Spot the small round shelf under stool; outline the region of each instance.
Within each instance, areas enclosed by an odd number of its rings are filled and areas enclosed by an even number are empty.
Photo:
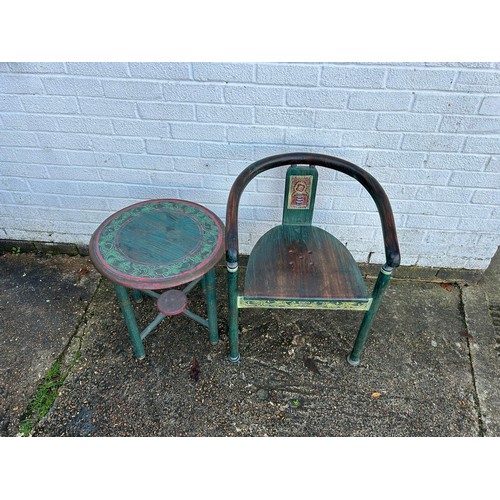
[[[222,221],[207,208],[189,201],[172,199],[160,199],[141,202],[118,211],[103,222],[92,236],[89,247],[90,257],[96,269],[113,283],[127,327],[135,356],[140,359],[146,357],[142,340],[166,317],[183,314],[208,328],[212,345],[218,342],[215,278],[215,266],[224,253],[224,227]],[[159,312],[156,318],[140,333],[129,296],[129,289],[135,301],[139,302],[144,294],[155,299]],[[187,309],[187,293],[201,281],[206,293],[208,319],[202,318]],[[171,289],[185,284],[184,290]],[[160,294],[154,291],[169,289]]]

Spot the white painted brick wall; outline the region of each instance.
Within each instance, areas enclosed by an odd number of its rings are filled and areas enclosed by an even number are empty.
[[[180,197],[204,204],[224,219],[228,192],[237,174],[253,161],[279,152],[314,151],[342,157],[368,169],[385,187],[395,212],[404,264],[485,268],[500,242],[500,63],[142,63],[47,63],[0,63],[0,238],[80,243],[86,244],[95,228],[112,212],[140,200],[159,197]],[[374,203],[355,180],[321,169],[315,223],[337,235],[359,261],[383,262],[382,234]],[[281,219],[284,169],[266,173],[251,184],[243,197],[240,214],[242,251],[248,253],[259,237]]]

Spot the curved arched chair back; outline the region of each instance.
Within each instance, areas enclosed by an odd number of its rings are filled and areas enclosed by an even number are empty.
[[[268,157],[255,162],[241,172],[233,184],[228,199],[226,217],[226,257],[228,273],[230,354],[231,361],[239,361],[238,338],[238,309],[243,307],[341,309],[366,310],[353,350],[347,359],[353,365],[357,365],[367,334],[385,288],[395,267],[399,266],[400,254],[395,224],[391,206],[385,191],[376,179],[360,167],[342,159],[322,154],[310,153],[288,153]],[[345,174],[359,181],[375,202],[381,220],[386,260],[380,272],[371,297],[368,293],[358,266],[349,252],[339,241],[327,232],[312,226],[312,214],[318,174],[315,166],[332,169]],[[258,175],[268,170],[289,165],[286,181],[283,223],[263,235],[250,253],[243,294],[237,292],[238,253],[239,249],[238,224],[238,213],[241,196],[248,183]]]

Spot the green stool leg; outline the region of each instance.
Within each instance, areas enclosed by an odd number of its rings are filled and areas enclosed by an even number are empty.
[[[135,355],[138,359],[142,359],[145,357],[145,353],[135,316],[130,300],[128,292],[126,288],[118,284],[114,283],[115,290],[124,318]]]
[[[133,289],[132,288],[131,292],[133,300],[137,303],[141,303],[143,301],[143,297],[142,293],[139,290]]]
[[[238,268],[237,264],[228,264],[227,280],[228,284],[228,304],[229,308],[228,323],[230,350],[229,360],[232,362],[237,362],[240,360],[240,356],[238,346],[238,317],[237,294],[237,280]]]
[[[206,276],[204,276],[202,280],[201,279],[200,284],[202,292],[206,294]]]
[[[381,300],[392,274],[392,268],[385,265],[380,270],[372,295],[372,303],[370,309],[365,312],[356,340],[351,353],[346,360],[353,366],[359,365],[361,353],[365,344],[369,330],[380,305]]]
[[[206,296],[208,317],[209,333],[210,342],[214,345],[218,343],[217,313],[216,296],[215,269],[211,269],[203,278],[202,283],[202,287],[204,288]]]

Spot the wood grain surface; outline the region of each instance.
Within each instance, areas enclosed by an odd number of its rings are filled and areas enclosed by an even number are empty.
[[[244,296],[257,297],[328,299],[362,299],[370,297],[358,266],[345,246],[327,232],[314,226],[298,226],[280,225],[267,232],[256,244],[250,256],[245,277]]]

